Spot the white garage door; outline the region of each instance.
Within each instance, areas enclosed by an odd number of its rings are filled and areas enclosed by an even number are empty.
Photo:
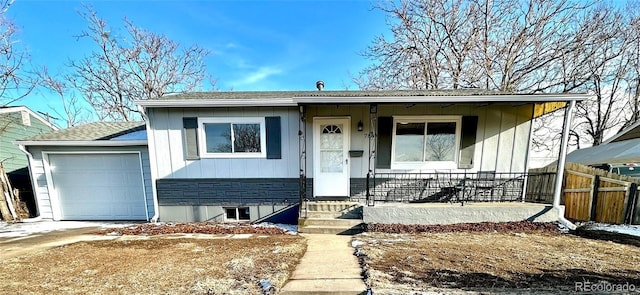
[[[56,191],[61,214],[61,219],[66,220],[146,220],[145,200],[139,154],[49,154],[49,163],[54,190]]]

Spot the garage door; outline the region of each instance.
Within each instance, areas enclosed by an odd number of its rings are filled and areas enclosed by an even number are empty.
[[[49,154],[49,163],[54,190],[57,194],[62,220],[146,220],[146,210],[139,154]]]

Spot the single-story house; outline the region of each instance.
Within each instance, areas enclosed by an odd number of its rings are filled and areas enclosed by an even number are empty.
[[[373,205],[377,202],[476,201],[521,201],[524,195],[533,118],[573,105],[587,96],[579,94],[546,94],[526,95],[474,90],[453,90],[449,91],[280,91],[258,92],[208,92],[171,95],[156,99],[136,101],[147,123],[96,123],[17,141],[28,151],[42,218],[65,219],[142,219],[166,221],[257,221],[288,211],[307,200],[354,200]],[[138,137],[146,130],[145,139]]]
[[[97,122],[34,136],[17,141],[27,154],[40,218],[56,220],[149,220],[155,213],[150,165],[145,126],[145,122]]]
[[[57,127],[25,106],[15,106],[11,107],[0,107],[0,160],[10,181],[11,185],[19,190],[20,199],[26,203],[31,214],[35,214],[37,209],[34,201],[28,169],[28,160],[24,153],[20,150],[18,146],[13,144],[14,141],[27,137],[50,132],[58,129]]]
[[[233,221],[258,220],[307,200],[357,200],[362,202],[391,201],[408,201],[403,197],[411,194],[411,201],[450,200],[451,192],[468,200],[523,200],[533,119],[587,98],[580,94],[548,94],[526,95],[470,90],[447,91],[283,91],[261,92],[209,92],[172,95],[152,100],[137,101],[146,117],[152,183],[160,220],[198,221],[203,220]],[[403,187],[416,187],[419,182],[421,192],[416,193]],[[473,185],[460,184],[463,180],[473,180]],[[484,186],[490,178],[493,187]]]

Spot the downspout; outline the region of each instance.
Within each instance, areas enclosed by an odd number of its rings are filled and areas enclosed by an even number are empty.
[[[28,221],[39,221],[41,218],[39,210],[38,198],[37,194],[36,179],[33,173],[32,167],[33,159],[33,155],[26,149],[24,145],[20,144],[17,144],[19,149],[20,150],[27,156],[28,160],[28,169],[31,180],[31,183],[32,191],[34,195],[34,200],[36,204],[37,217],[32,218],[25,220],[23,220],[23,222]]]
[[[154,223],[158,221],[159,217],[159,207],[157,195],[156,184],[156,177],[154,168],[156,159],[155,154],[155,145],[152,134],[150,126],[150,121],[147,114],[143,106],[138,106],[138,110],[139,110],[142,116],[145,121],[145,126],[147,133],[147,141],[148,153],[150,164],[150,173],[153,201],[154,210],[154,214],[149,221]]]
[[[559,157],[557,162],[556,177],[554,190],[553,207],[554,209],[558,210],[558,221],[571,230],[575,230],[576,226],[564,217],[565,208],[559,204],[562,192],[562,186],[564,177],[565,165],[569,135],[569,131],[571,124],[573,113],[573,109],[576,103],[575,100],[571,100],[565,110],[565,114],[563,126],[563,131],[561,141]]]

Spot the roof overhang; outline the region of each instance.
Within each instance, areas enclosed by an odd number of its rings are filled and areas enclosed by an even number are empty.
[[[258,98],[254,99],[205,99],[173,100],[168,99],[148,100],[138,100],[134,102],[143,107],[166,107],[170,108],[175,107],[236,107],[259,106],[271,107],[280,106],[297,106],[298,104],[291,98]]]
[[[581,101],[588,98],[588,95],[580,94],[549,94],[521,95],[516,94],[512,95],[455,95],[413,96],[380,96],[350,97],[346,96],[342,97],[337,96],[325,97],[318,96],[308,97],[296,97],[292,99],[299,104],[347,104],[352,103],[356,104],[377,103],[533,103],[556,102]]]
[[[127,146],[147,146],[147,140],[97,140],[69,141],[56,141],[50,140],[46,141],[44,140],[42,141],[15,141],[14,144],[26,146],[85,146],[98,147],[102,146],[106,147]]]
[[[149,108],[157,107],[164,108],[195,107],[253,107],[293,106],[313,104],[361,104],[408,103],[473,103],[477,104],[484,103],[502,103],[535,104],[560,103],[550,106],[546,106],[538,113],[546,113],[550,110],[562,107],[569,101],[579,101],[587,99],[590,95],[584,94],[534,94],[468,95],[441,95],[379,96],[372,95],[360,96],[350,96],[320,95],[271,98],[211,99],[169,99],[137,100],[135,103],[142,107]]]

